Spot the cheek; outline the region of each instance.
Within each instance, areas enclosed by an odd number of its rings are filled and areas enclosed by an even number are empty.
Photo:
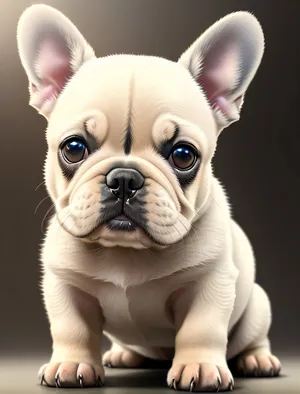
[[[190,230],[190,223],[176,208],[175,204],[167,193],[167,192],[156,187],[153,189],[150,188],[146,201],[146,208],[147,212],[146,216],[147,220],[147,231],[151,234],[152,238],[161,244],[165,245],[165,246],[174,244],[181,240]]]
[[[192,182],[187,186],[183,188],[183,190],[185,197],[194,208],[195,208],[198,193],[202,191],[205,186],[202,181],[203,179],[202,168],[196,175]]]
[[[101,207],[100,196],[100,192],[99,179],[93,179],[93,180],[82,185],[72,197],[72,198],[69,202],[69,210],[78,228],[87,229],[94,227],[98,224]]]
[[[201,165],[198,171],[190,184],[182,188],[183,193],[184,197],[180,199],[181,207],[182,208],[181,213],[183,216],[191,222],[193,221],[199,210],[206,202],[210,192],[211,174],[211,168],[210,164],[208,165]]]
[[[200,211],[207,202],[209,198],[211,190],[211,184],[213,177],[212,169],[210,164],[202,167],[200,172],[195,180],[195,181],[187,193],[187,197],[195,207],[195,215]]]
[[[100,176],[87,182],[82,185],[76,190],[75,194],[71,195],[70,201],[69,203],[71,208],[75,208],[83,210],[86,209],[97,209],[96,206],[97,203],[100,203],[100,190],[101,192],[100,183]]]
[[[62,176],[60,168],[57,162],[48,151],[44,167],[44,174],[45,184],[48,192],[53,202],[57,200],[61,196],[64,194],[69,184],[69,182]]]
[[[145,197],[146,218],[149,226],[170,226],[175,224],[178,218],[179,212],[177,211],[175,203],[172,200],[170,196],[164,189],[154,182],[150,181],[147,186],[147,193]]]
[[[154,240],[166,246],[176,243],[182,239],[190,231],[191,223],[176,207],[177,206],[166,190],[156,183],[151,181],[147,187],[147,194],[145,197],[145,205],[147,224],[147,229]]]

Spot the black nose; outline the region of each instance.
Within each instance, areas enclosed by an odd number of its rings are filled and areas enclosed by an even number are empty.
[[[144,178],[141,173],[134,169],[119,168],[115,168],[109,172],[106,176],[106,184],[111,190],[118,198],[126,200],[133,197],[136,193],[136,191],[142,188],[144,183]]]

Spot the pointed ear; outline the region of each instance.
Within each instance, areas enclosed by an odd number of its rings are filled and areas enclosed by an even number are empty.
[[[30,105],[37,109],[39,113],[43,115],[48,119],[59,95],[70,78],[76,73],[83,63],[95,57],[94,51],[88,44],[81,34],[71,21],[60,12],[50,6],[42,5],[33,5],[25,10],[19,20],[17,30],[17,39],[19,54],[21,61],[29,80]]]
[[[241,11],[234,13],[228,15],[214,24],[189,47],[181,56],[178,61],[182,65],[187,68],[203,90],[213,110],[219,132],[233,122],[237,121],[240,116],[240,111],[245,93],[256,72],[261,61],[264,49],[264,39],[263,32],[259,23],[255,17],[250,13]]]

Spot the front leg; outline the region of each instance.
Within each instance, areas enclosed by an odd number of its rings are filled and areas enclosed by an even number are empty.
[[[172,366],[168,373],[167,380],[169,387],[177,389],[195,391],[206,391],[233,390],[233,379],[226,361],[226,352],[228,337],[228,326],[234,303],[235,295],[235,286],[237,275],[237,271],[233,264],[224,264],[223,266],[203,276],[200,281],[196,280],[179,291],[171,301],[173,317],[177,333],[175,341],[175,353]]]
[[[84,292],[68,284],[62,279],[50,271],[45,270],[43,281],[44,300],[50,323],[50,327],[53,343],[53,352],[49,363],[42,366],[39,372],[39,377],[41,384],[54,387],[82,387],[101,386],[104,379],[104,372],[101,359],[101,343],[103,319],[100,307],[96,299]]]

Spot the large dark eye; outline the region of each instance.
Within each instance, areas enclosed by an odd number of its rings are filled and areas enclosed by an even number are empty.
[[[82,139],[74,137],[66,141],[62,147],[61,151],[64,158],[67,162],[72,163],[77,163],[81,161],[87,157],[88,153],[88,151],[85,143]]]
[[[177,144],[173,149],[170,156],[170,159],[172,163],[178,170],[185,171],[193,167],[196,161],[198,156],[197,155],[196,150],[193,146],[186,144]]]

